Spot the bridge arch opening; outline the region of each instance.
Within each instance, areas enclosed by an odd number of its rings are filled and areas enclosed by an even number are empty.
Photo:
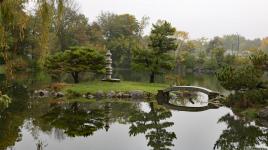
[[[174,109],[174,108],[178,108],[182,110],[187,110],[193,108],[194,110],[199,109],[204,110],[202,109],[214,108],[212,107],[211,106],[210,101],[220,95],[219,93],[206,88],[194,86],[174,86],[163,90],[159,90],[156,98],[157,98],[158,103],[164,105],[168,106]],[[175,100],[173,102],[173,99],[174,93],[179,92],[184,92],[182,91],[186,91],[192,95],[193,93],[197,93],[197,98],[191,97],[185,99],[188,100],[188,104],[191,103],[193,104],[191,105],[181,105],[179,104],[183,102],[183,97],[184,96],[180,97],[179,101]],[[198,100],[200,101],[204,104],[196,104],[194,103]],[[176,103],[177,101],[177,105]]]

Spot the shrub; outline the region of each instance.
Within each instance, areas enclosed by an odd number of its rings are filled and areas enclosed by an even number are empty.
[[[255,67],[251,65],[248,65],[244,66],[235,68],[230,66],[226,66],[220,69],[216,74],[218,79],[223,87],[228,90],[233,90],[237,91],[244,90],[253,89],[257,88],[258,84],[261,83],[261,79],[262,73],[260,70],[253,68]]]
[[[57,53],[47,58],[44,65],[47,71],[52,77],[58,79],[62,73],[69,73],[71,74],[73,78],[75,83],[79,83],[79,74],[82,72],[86,72],[103,73],[104,71],[105,63],[105,59],[103,55],[102,55],[97,51],[93,49],[84,47],[74,47],[69,50],[62,52]]]
[[[257,89],[253,89],[255,90],[249,90],[245,92],[237,92],[234,94],[229,95],[229,97],[227,99],[227,105],[232,106],[234,106],[240,108],[248,108],[258,104],[264,104],[266,99],[267,99],[266,94],[267,90]]]

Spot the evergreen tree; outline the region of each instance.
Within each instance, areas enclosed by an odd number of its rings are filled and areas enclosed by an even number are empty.
[[[171,24],[165,21],[158,21],[157,23],[153,25],[153,28],[149,37],[149,43],[147,48],[135,50],[133,56],[133,67],[136,69],[144,71],[149,71],[150,73],[150,83],[154,83],[155,81],[155,75],[164,73],[165,72],[172,69],[175,65],[175,62],[174,58],[169,52],[176,49],[177,48],[176,39],[171,37],[172,36],[173,36],[176,30],[175,28],[171,26]]]

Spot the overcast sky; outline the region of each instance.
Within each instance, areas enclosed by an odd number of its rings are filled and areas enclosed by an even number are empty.
[[[94,21],[99,14],[103,11],[107,11],[119,14],[128,13],[135,15],[139,20],[144,16],[150,17],[150,23],[154,23],[159,19],[163,19],[168,21],[179,30],[181,30],[189,32],[191,38],[209,37],[210,38],[219,35],[238,33],[251,39],[258,38],[262,38],[268,36],[268,0],[76,0],[80,8],[80,11],[88,17],[90,22]],[[147,34],[150,28],[150,26],[147,30]]]

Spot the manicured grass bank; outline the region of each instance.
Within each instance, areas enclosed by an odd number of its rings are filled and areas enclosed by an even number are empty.
[[[136,82],[122,81],[118,83],[107,82],[97,81],[94,81],[90,82],[76,84],[73,84],[65,88],[64,91],[71,90],[80,93],[84,93],[88,92],[93,93],[100,91],[106,92],[113,91],[127,91],[140,90],[156,94],[158,90],[167,88],[170,85],[165,84],[155,83],[148,83]]]

